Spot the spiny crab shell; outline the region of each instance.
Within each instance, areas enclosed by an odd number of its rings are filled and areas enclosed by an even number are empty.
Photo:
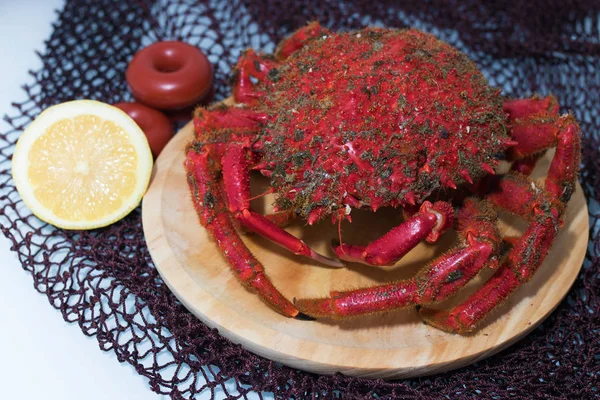
[[[321,217],[341,210],[347,193],[360,200],[359,206],[368,206],[375,210],[382,206],[401,206],[418,204],[441,187],[455,188],[466,180],[475,180],[490,171],[496,162],[495,155],[504,151],[511,141],[506,133],[506,119],[499,90],[489,86],[484,76],[464,54],[434,36],[414,29],[398,30],[367,28],[356,32],[323,35],[312,40],[269,72],[265,80],[257,86],[267,93],[254,108],[268,113],[268,119],[257,140],[264,143],[264,159],[270,161],[263,172],[271,176],[272,187],[279,195],[276,206],[278,210],[292,209],[313,223]]]

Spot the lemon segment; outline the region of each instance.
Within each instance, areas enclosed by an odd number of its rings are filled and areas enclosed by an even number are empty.
[[[48,108],[35,119],[19,138],[12,161],[13,177],[18,191],[25,203],[37,217],[53,225],[66,229],[92,229],[108,225],[124,217],[138,205],[148,186],[152,169],[152,155],[144,133],[129,116],[117,108],[97,101],[77,100]]]

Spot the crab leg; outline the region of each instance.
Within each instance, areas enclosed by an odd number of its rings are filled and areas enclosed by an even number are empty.
[[[227,148],[222,160],[225,189],[230,211],[239,222],[246,228],[266,238],[298,255],[303,255],[330,266],[343,267],[342,263],[319,254],[306,245],[303,241],[290,234],[268,219],[250,209],[250,191],[248,155],[249,151],[248,144],[232,143]]]
[[[237,103],[253,104],[266,94],[264,91],[257,90],[251,78],[255,78],[259,81],[263,81],[269,72],[277,65],[276,61],[264,57],[255,53],[253,49],[248,49],[241,56],[235,68],[234,72],[235,82],[233,86],[233,94],[234,98]]]
[[[449,311],[441,310],[421,309],[422,316],[430,324],[446,331],[461,332],[470,332],[495,308],[505,300],[516,288],[529,281],[544,260],[562,224],[562,217],[566,203],[568,202],[575,187],[580,156],[580,144],[579,127],[570,115],[560,118],[562,127],[558,139],[558,145],[548,173],[545,185],[545,191],[541,191],[523,176],[510,174],[501,178],[497,184],[497,190],[488,196],[489,200],[501,207],[530,221],[530,226],[509,253],[508,258],[490,280],[464,302]]]
[[[264,217],[273,223],[280,228],[284,228],[290,224],[295,218],[296,214],[293,212],[278,212],[280,213],[265,214]],[[244,226],[240,226],[241,229],[244,229],[244,232],[248,234],[255,233],[252,231],[247,230]]]
[[[503,105],[504,111],[508,113],[512,129],[511,134],[518,143],[508,151],[508,160],[514,160],[510,170],[519,172],[527,176],[531,174],[537,162],[543,155],[546,149],[555,146],[559,129],[557,122],[559,118],[557,101],[552,95],[544,98],[515,99],[505,100]]]
[[[285,39],[279,44],[275,52],[275,58],[278,60],[284,60],[292,54],[302,48],[308,40],[317,37],[330,34],[330,31],[325,28],[321,27],[319,23],[315,21],[301,28]]]
[[[363,263],[369,265],[387,265],[395,263],[424,239],[430,242],[435,242],[441,233],[453,226],[453,209],[451,205],[445,202],[437,202],[432,205],[429,201],[425,201],[420,208],[419,211],[402,224],[394,228],[380,238],[365,246],[345,244],[334,246],[334,250],[338,258],[346,261]]]
[[[220,108],[210,109],[200,108],[196,109],[193,121],[196,137],[200,139],[218,139],[224,143],[223,130],[227,130],[229,135],[233,132],[247,133],[249,131],[255,131],[259,123],[266,120],[267,114],[243,108],[226,108]]]
[[[559,117],[558,110],[558,104],[556,100],[553,96],[543,98],[537,98],[505,100],[503,104],[504,111],[508,113],[511,127],[511,136],[518,143],[509,149],[508,154],[509,160],[519,160],[532,157],[551,147],[556,146],[558,136],[561,131],[561,123],[558,121],[566,117]],[[530,160],[529,164],[534,161]]]
[[[330,298],[303,299],[296,300],[295,304],[304,313],[311,316],[337,318],[373,313],[406,307],[411,305],[437,303],[457,292],[486,265],[495,269],[500,252],[501,238],[496,226],[496,214],[486,202],[467,198],[464,206],[458,213],[458,232],[461,239],[461,244],[446,254],[436,259],[417,274],[414,278],[377,286],[342,292],[332,291]]]
[[[253,288],[266,303],[281,314],[292,317],[298,317],[298,310],[277,290],[264,273],[264,268],[254,257],[241,240],[230,217],[222,189],[222,180],[220,179],[221,159],[229,141],[235,136],[240,140],[246,138],[258,128],[260,122],[266,118],[264,114],[241,108],[225,108],[210,109],[198,108],[195,114],[194,123],[197,140],[188,146],[185,164],[188,182],[192,195],[193,204],[201,222],[213,238],[235,274],[245,286]]]
[[[279,44],[275,53],[275,60],[256,53],[251,49],[246,50],[241,56],[234,70],[235,82],[233,86],[233,95],[236,102],[248,104],[254,104],[265,95],[265,92],[257,89],[252,81],[252,78],[263,82],[268,75],[279,63],[304,46],[309,39],[331,33],[326,29],[321,27],[318,22],[313,22],[300,29]]]
[[[234,227],[225,204],[217,177],[217,160],[220,152],[216,146],[207,145],[199,152],[191,148],[187,153],[186,166],[188,173],[188,181],[193,197],[193,202],[201,223],[212,236],[234,272],[244,285],[255,289],[260,296],[267,304],[280,313],[287,316],[294,317],[298,315],[298,309],[292,304],[277,290],[264,273],[264,269],[243,243]]]

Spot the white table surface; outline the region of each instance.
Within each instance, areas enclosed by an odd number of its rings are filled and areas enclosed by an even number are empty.
[[[34,290],[30,274],[23,270],[14,253],[9,250],[10,242],[0,234],[0,358],[0,398],[5,399],[117,400],[158,399],[168,399],[151,391],[145,378],[141,376],[128,364],[119,363],[114,353],[101,351],[95,338],[86,338],[76,324],[69,324],[64,321],[60,313],[50,306],[46,297]],[[0,91],[0,115],[15,114],[10,102],[26,99],[20,85],[30,81],[27,70],[40,68],[41,64],[33,50],[44,50],[43,42],[51,33],[51,23],[57,18],[54,10],[62,8],[65,0],[0,0]],[[6,132],[6,124],[0,121],[0,132]],[[211,398],[208,392],[196,398],[203,399]]]

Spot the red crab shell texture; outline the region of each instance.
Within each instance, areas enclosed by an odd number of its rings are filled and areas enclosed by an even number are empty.
[[[420,202],[440,188],[453,188],[467,180],[479,178],[497,162],[493,156],[507,149],[509,141],[505,126],[507,122],[499,90],[491,87],[476,66],[461,52],[431,35],[417,30],[398,30],[368,28],[359,31],[326,35],[314,39],[275,67],[260,86],[266,93],[256,107],[269,115],[257,141],[263,144],[265,169],[270,170],[272,185],[279,195],[277,209],[292,209],[305,217],[311,215],[310,222],[342,209],[345,196],[349,193],[374,210],[382,206],[403,206]]]

